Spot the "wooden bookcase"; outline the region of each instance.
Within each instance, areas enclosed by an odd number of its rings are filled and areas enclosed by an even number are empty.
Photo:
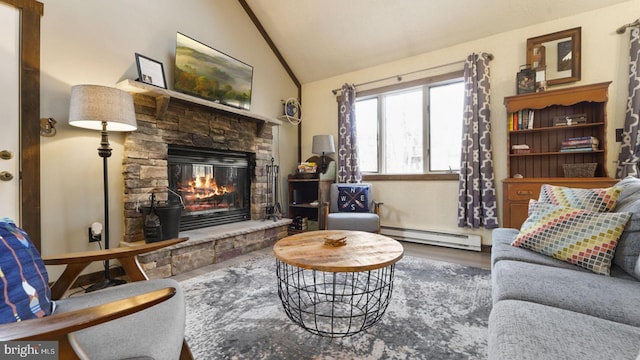
[[[504,101],[507,111],[507,124],[511,115],[520,111],[532,111],[534,115],[533,128],[520,130],[508,130],[507,142],[509,152],[507,165],[509,178],[519,174],[526,178],[543,178],[564,177],[563,164],[597,163],[595,177],[607,177],[606,162],[606,106],[608,98],[607,91],[610,82],[596,84],[522,95],[506,97]],[[599,140],[599,149],[587,152],[559,152],[563,140],[571,138],[593,136]],[[586,113],[587,123],[565,126],[554,126],[554,118],[560,116],[566,116]],[[525,144],[531,148],[531,152],[527,154],[513,154],[512,145]]]
[[[606,166],[606,126],[607,122],[606,109],[608,98],[608,87],[611,82],[594,84],[507,97],[503,100],[507,111],[507,148],[508,152],[507,167],[508,178],[503,181],[503,227],[519,228],[526,217],[528,200],[538,198],[540,186],[545,183],[571,187],[586,188],[613,186],[615,180],[608,177]],[[599,140],[599,149],[591,151],[560,152],[562,141],[570,138],[594,136]],[[583,164],[586,163],[597,163],[594,177],[576,178],[565,177],[563,164]],[[509,124],[512,114],[521,112],[533,113],[533,127],[519,130],[512,130]],[[578,124],[554,126],[554,117],[586,114],[587,122]],[[511,146],[526,144],[530,149],[530,153],[514,153]],[[513,178],[517,174],[523,178]]]

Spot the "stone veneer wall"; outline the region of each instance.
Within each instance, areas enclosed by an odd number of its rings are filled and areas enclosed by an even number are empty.
[[[128,134],[125,142],[123,163],[125,214],[125,227],[124,242],[132,242],[144,240],[142,214],[136,211],[136,204],[140,201],[147,206],[149,194],[153,191],[160,195],[159,200],[167,200],[166,189],[168,185],[167,164],[169,144],[223,150],[247,152],[255,154],[255,173],[252,178],[251,191],[251,220],[262,219],[265,205],[264,199],[267,186],[265,166],[271,163],[273,138],[271,125],[262,126],[261,122],[218,111],[214,109],[178,99],[171,99],[163,115],[157,118],[156,97],[140,94],[133,94],[138,129]]]
[[[180,234],[189,237],[189,240],[176,245],[138,256],[138,260],[142,268],[150,279],[165,278],[198,269],[205,266],[221,262],[249,252],[272,246],[280,239],[287,236],[288,229],[291,219],[282,219],[277,221],[267,220],[255,220],[215,226],[215,231],[210,228],[190,230]]]

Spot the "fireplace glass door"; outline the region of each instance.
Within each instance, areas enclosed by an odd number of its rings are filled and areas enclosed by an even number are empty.
[[[187,230],[241,221],[248,220],[250,216],[250,193],[249,154],[243,153],[190,148],[170,147],[168,171],[169,187],[181,196],[185,207],[182,214],[180,230]]]

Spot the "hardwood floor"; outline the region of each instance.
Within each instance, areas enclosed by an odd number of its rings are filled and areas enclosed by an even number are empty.
[[[405,250],[405,255],[420,257],[440,261],[455,263],[490,270],[491,256],[490,252],[479,252],[428,245],[406,242],[401,242]],[[272,248],[266,248],[246,254],[237,257],[220,263],[214,264],[172,277],[178,281],[181,281],[207,273],[214,270],[227,267],[259,255],[268,254],[272,254]]]
[[[404,247],[406,255],[421,257],[429,259],[460,264],[490,270],[491,268],[491,252],[480,252],[468,250],[464,250],[438,246],[427,245],[408,242],[401,242]]]

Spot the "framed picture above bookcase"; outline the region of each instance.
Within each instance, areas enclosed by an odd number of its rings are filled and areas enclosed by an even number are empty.
[[[571,164],[597,163],[594,177],[607,177],[606,160],[606,106],[608,99],[607,93],[610,82],[594,84],[508,97],[504,98],[508,119],[508,160],[507,164],[509,177],[544,178],[565,177],[565,170]]]

